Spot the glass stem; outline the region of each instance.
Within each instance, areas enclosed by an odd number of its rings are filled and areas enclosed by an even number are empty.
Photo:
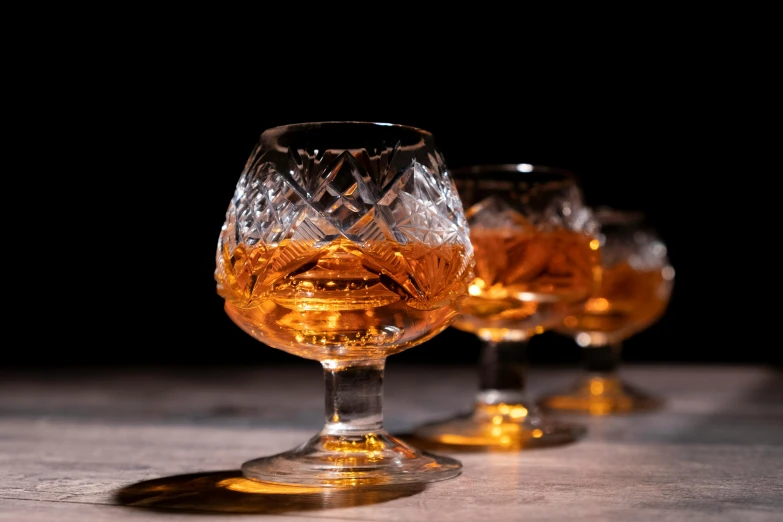
[[[355,436],[383,431],[383,414],[382,410],[383,390],[383,382],[385,359],[375,360],[336,365],[324,362],[325,400],[325,425],[321,433],[339,436]]]
[[[583,349],[583,367],[589,373],[602,375],[606,377],[612,377],[616,375],[620,362],[621,342],[618,342],[610,344],[597,346],[590,346]]]
[[[480,348],[479,371],[479,391],[475,401],[480,404],[519,404],[525,401],[526,397],[527,351],[529,340],[521,341],[483,341]]]

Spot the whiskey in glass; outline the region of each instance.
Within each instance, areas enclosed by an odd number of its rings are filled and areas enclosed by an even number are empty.
[[[429,132],[412,127],[372,122],[315,122],[277,127],[264,131],[236,185],[218,241],[215,276],[226,314],[244,331],[267,346],[322,363],[326,395],[325,425],[317,435],[290,451],[245,462],[241,467],[245,478],[278,484],[333,487],[428,482],[456,477],[462,470],[459,460],[421,451],[391,435],[382,427],[382,387],[385,358],[432,338],[453,323],[473,275],[473,251],[461,201],[441,153]]]
[[[572,310],[554,330],[573,339],[582,349],[584,373],[568,390],[549,394],[541,399],[540,405],[548,410],[602,415],[656,410],[663,405],[663,400],[626,382],[618,374],[623,342],[658,321],[666,311],[672,292],[675,272],[668,259],[667,248],[657,232],[640,212],[600,207],[593,213],[601,228],[600,236],[603,266],[601,283],[596,293],[582,305]]]
[[[559,325],[570,310],[586,301],[597,286],[601,274],[596,224],[589,209],[583,205],[581,191],[573,172],[551,167],[523,164],[478,165],[452,171],[466,211],[476,261],[475,276],[468,289],[469,297],[463,302],[462,313],[454,323],[455,328],[474,334],[481,339],[479,362],[479,386],[472,409],[466,413],[425,424],[415,430],[415,436],[434,445],[465,449],[518,449],[575,442],[585,431],[581,424],[557,421],[541,412],[526,392],[526,348],[530,338]]]

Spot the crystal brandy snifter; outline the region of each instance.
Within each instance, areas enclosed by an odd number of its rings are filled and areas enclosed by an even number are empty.
[[[600,274],[597,230],[588,208],[583,205],[581,191],[574,175],[568,170],[526,164],[478,165],[452,171],[465,208],[476,260],[475,277],[454,327],[476,335],[482,340],[479,367],[479,387],[472,410],[465,414],[425,424],[414,431],[414,436],[435,446],[446,445],[468,449],[517,449],[575,442],[584,432],[584,427],[576,423],[559,422],[542,413],[526,393],[526,346],[531,337],[557,326],[573,306],[586,300],[595,288]]]
[[[461,462],[418,450],[386,432],[382,423],[382,384],[385,358],[432,338],[453,323],[472,277],[473,255],[462,205],[441,153],[429,132],[409,126],[369,122],[313,122],[276,127],[263,132],[237,183],[218,242],[215,276],[227,315],[248,334],[270,347],[322,363],[326,392],[325,424],[321,432],[292,450],[247,461],[241,467],[246,478],[273,483],[330,487],[436,481],[458,476]]]
[[[540,400],[540,405],[546,409],[561,412],[573,412],[597,415],[651,411],[662,407],[663,400],[640,389],[621,379],[618,373],[623,341],[644,330],[660,319],[669,303],[674,281],[674,270],[669,261],[666,246],[657,232],[641,212],[600,207],[593,214],[599,223],[603,270],[600,288],[597,293],[569,314],[555,330],[574,339],[582,349],[584,373],[569,389],[547,395]]]

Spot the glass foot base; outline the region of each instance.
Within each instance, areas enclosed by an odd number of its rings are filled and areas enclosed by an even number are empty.
[[[609,377],[592,375],[580,379],[572,388],[561,393],[556,393],[545,396],[539,401],[539,406],[543,409],[550,411],[577,413],[584,413],[592,415],[601,415],[653,411],[658,409],[662,406],[664,401],[635,388],[616,377]]]
[[[326,487],[372,486],[379,485],[432,482],[457,477],[461,472],[462,465],[458,460],[443,456],[433,455],[416,449],[383,431],[352,435],[336,435],[320,433],[298,448],[282,453],[245,462],[242,466],[242,473],[247,479],[278,484]]]
[[[442,421],[426,424],[416,429],[413,433],[414,440],[421,440],[439,447],[447,446],[465,450],[513,450],[553,446],[575,442],[586,433],[585,427],[578,424],[563,422],[551,419],[539,413],[536,408],[525,404],[504,404],[494,405],[480,404],[470,413]]]

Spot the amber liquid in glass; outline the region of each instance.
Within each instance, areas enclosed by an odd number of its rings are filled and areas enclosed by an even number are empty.
[[[517,231],[501,229],[477,229],[470,232],[476,261],[475,278],[469,287],[469,297],[462,302],[462,315],[453,323],[456,328],[476,334],[485,339],[495,341],[521,339],[559,324],[572,305],[586,300],[595,289],[601,276],[597,240],[585,234],[563,230],[549,231]]]
[[[614,266],[603,270],[600,290],[581,307],[578,312],[566,316],[558,330],[565,334],[576,335],[581,332],[607,334],[609,342],[619,341],[647,327],[660,317],[666,308],[669,295],[668,287],[669,283],[664,276],[664,269],[644,270],[633,269],[627,262],[621,262]]]
[[[225,310],[233,321],[252,336],[268,345],[302,357],[321,361],[382,358],[423,342],[447,328],[456,316],[473,273],[464,261],[465,246],[450,244],[434,247],[419,243],[403,244],[381,241],[360,246],[346,239],[338,239],[324,245],[286,240],[277,245],[255,245],[251,249],[241,244],[233,253],[222,251],[224,270],[216,272],[219,295],[225,299]]]

